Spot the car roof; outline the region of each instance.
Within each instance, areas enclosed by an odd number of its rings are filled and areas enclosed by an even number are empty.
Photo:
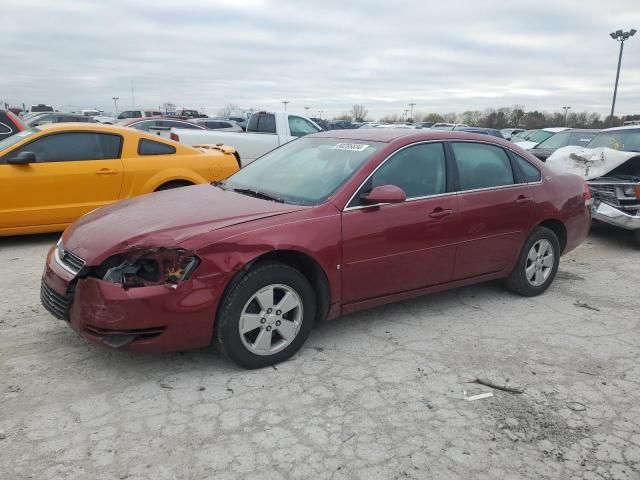
[[[626,125],[628,126],[624,126],[614,127],[602,130],[600,131],[609,132],[607,131],[627,130],[634,130],[632,129],[640,130],[640,125]]]
[[[565,131],[559,132],[557,133],[597,133],[601,131],[600,129],[584,129],[576,128],[572,128],[570,129]]]
[[[97,131],[107,133],[115,133],[120,134],[124,133],[131,134],[133,130],[120,125],[111,125],[98,123],[84,122],[64,122],[62,123],[52,123],[38,126],[37,129],[41,131],[45,131],[50,133],[58,131]]]
[[[406,129],[381,129],[375,128],[373,129],[362,129],[336,130],[321,132],[309,135],[303,138],[331,138],[356,141],[369,141],[389,143],[400,140],[404,143],[409,143],[432,140],[471,140],[480,141],[484,143],[493,143],[512,148],[513,144],[501,138],[482,134],[477,134],[460,131],[438,130]]]
[[[572,130],[570,128],[566,127],[549,127],[547,128],[542,128],[541,130],[548,132],[557,133],[568,130]]]

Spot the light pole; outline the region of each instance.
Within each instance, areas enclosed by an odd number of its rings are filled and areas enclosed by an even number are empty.
[[[610,120],[610,126],[613,127],[614,119],[614,114],[618,83],[619,79],[624,42],[634,35],[637,31],[635,29],[631,29],[631,30],[627,32],[623,32],[623,30],[618,30],[614,32],[610,33],[610,37],[620,43],[619,57],[618,61],[616,77],[611,111]]]
[[[309,106],[305,106],[306,116],[308,119],[309,115],[309,111],[310,107]]]
[[[405,123],[407,120],[407,115],[409,111],[409,109],[405,109],[403,110],[404,114],[404,118],[403,116]]]
[[[119,100],[119,97],[113,96],[112,99],[114,101],[115,111],[115,115],[117,115],[118,111],[117,101]]]
[[[322,119],[323,114],[323,110],[318,110],[319,118]]]
[[[414,103],[409,103],[410,111],[410,118],[412,122],[413,120],[413,110],[416,104]]]
[[[567,127],[567,118],[568,110],[571,109],[571,106],[563,106],[562,108],[564,111],[564,126]]]
[[[290,103],[289,101],[285,100],[283,101],[282,102],[283,106],[284,104],[284,110],[286,113],[287,108],[287,104]]]

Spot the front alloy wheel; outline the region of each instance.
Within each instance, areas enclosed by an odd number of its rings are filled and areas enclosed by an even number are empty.
[[[266,286],[254,294],[245,305],[239,321],[239,331],[243,344],[248,350],[257,355],[271,355],[279,352],[291,344],[299,333],[303,317],[303,306],[302,301],[298,293],[290,287],[280,284]]]
[[[230,287],[222,302],[215,326],[215,340],[225,355],[238,365],[247,368],[259,368],[284,361],[298,351],[307,338],[315,319],[316,303],[315,293],[308,279],[298,270],[286,264],[275,262],[264,262],[253,267]]]

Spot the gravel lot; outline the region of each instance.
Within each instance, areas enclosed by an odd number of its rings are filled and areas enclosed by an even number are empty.
[[[39,305],[39,280],[46,251],[58,235],[0,239],[0,427],[0,479],[282,479],[384,479],[405,478],[464,479],[640,479],[640,254],[628,233],[599,227],[582,247],[563,258],[555,284],[544,296],[528,300],[507,293],[495,282],[387,306],[325,323],[316,327],[302,351],[285,364],[257,371],[241,371],[212,350],[160,355],[137,356],[93,346],[80,339],[61,321],[56,320]],[[477,376],[526,389],[519,395],[464,382]],[[493,398],[465,402],[464,396],[493,391]]]

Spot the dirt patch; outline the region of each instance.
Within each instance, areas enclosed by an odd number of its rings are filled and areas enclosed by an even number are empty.
[[[555,456],[557,460],[563,461],[565,451],[581,440],[590,436],[591,428],[586,425],[570,427],[564,417],[558,412],[565,407],[564,403],[550,397],[543,402],[539,401],[528,395],[519,395],[499,394],[495,400],[487,403],[487,417],[495,426],[496,435],[505,436],[514,442],[529,443],[541,445],[544,453]]]

